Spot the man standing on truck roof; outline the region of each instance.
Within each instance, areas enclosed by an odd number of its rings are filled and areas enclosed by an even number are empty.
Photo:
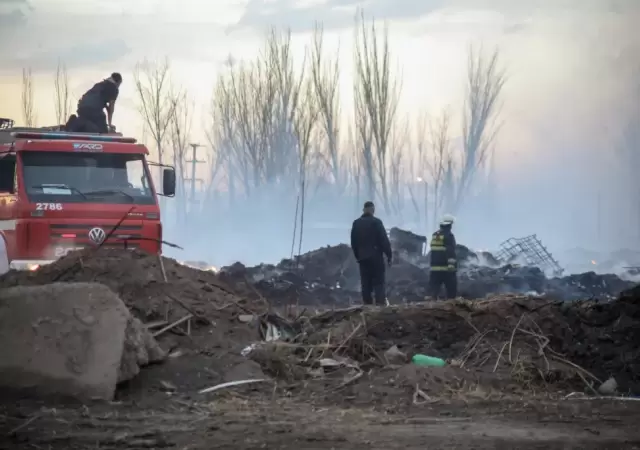
[[[384,257],[386,256],[387,264],[391,266],[392,258],[391,246],[383,223],[380,219],[374,216],[375,210],[373,202],[367,201],[364,205],[363,214],[353,222],[351,233],[351,248],[359,265],[361,281],[362,299],[365,305],[373,304],[373,296],[378,305],[386,304],[385,279],[385,264]]]
[[[69,131],[97,133],[108,133],[113,129],[112,125],[115,103],[119,94],[119,88],[122,82],[122,77],[120,73],[115,72],[108,78],[96,84],[88,91],[84,94],[78,103],[77,117],[71,116],[65,128]],[[108,114],[103,113],[105,108]]]

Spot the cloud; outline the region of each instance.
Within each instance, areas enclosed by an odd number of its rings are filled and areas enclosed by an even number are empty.
[[[27,22],[28,16],[33,10],[33,8],[27,0],[0,0],[0,29],[4,33],[13,29],[21,27]]]
[[[539,0],[535,2],[526,2],[511,0],[371,0],[364,1],[350,0],[249,0],[239,20],[228,28],[230,32],[242,28],[251,28],[261,30],[272,27],[289,28],[294,32],[308,32],[313,26],[315,21],[321,22],[327,30],[352,27],[358,7],[362,8],[367,16],[382,20],[419,20],[436,12],[454,12],[481,11],[498,13],[504,18],[504,22],[496,27],[496,31],[506,34],[512,34],[526,31],[532,17],[543,17],[550,18],[577,14],[581,16],[585,14],[598,15],[604,13],[626,13],[632,9],[639,10],[640,1],[634,0]],[[425,24],[425,32],[440,31],[444,25]],[[467,23],[448,24],[452,28],[470,25],[476,29],[483,24]]]
[[[132,50],[122,39],[109,39],[92,42],[79,42],[68,47],[56,48],[39,48],[27,53],[19,55],[4,61],[5,66],[20,67],[29,67],[35,72],[53,70],[61,60],[70,69],[82,67],[102,68],[117,62]]]
[[[367,16],[372,16],[378,19],[388,20],[412,18],[418,18],[446,6],[448,0],[371,0],[364,2],[353,0],[328,0],[311,2],[307,1],[283,0],[274,0],[267,3],[261,0],[250,0],[246,6],[244,13],[238,22],[229,29],[233,30],[242,27],[253,27],[261,29],[268,27],[276,27],[289,28],[294,32],[303,32],[311,30],[315,22],[321,22],[326,30],[352,27],[358,6],[365,10]]]
[[[141,2],[126,9],[124,0],[116,0],[106,3],[95,0],[86,0],[80,5],[73,0],[0,0],[0,39],[6,44],[0,47],[1,72],[14,72],[25,66],[31,66],[34,71],[51,71],[61,59],[71,68],[132,67],[134,63],[146,57],[155,59],[167,56],[173,60],[213,62],[222,60],[229,54],[246,55],[254,53],[259,33],[272,26],[291,29],[295,32],[308,32],[316,21],[321,22],[327,31],[352,28],[358,7],[363,7],[367,17],[403,23],[393,32],[417,37],[428,32],[480,36],[486,31],[499,35],[541,31],[537,23],[540,18],[561,17],[563,24],[588,28],[595,21],[584,18],[588,15],[598,18],[601,12],[637,10],[640,0],[539,0],[535,3],[505,0],[226,0],[207,3],[202,0],[166,0],[157,3]]]
[[[157,18],[111,15],[107,16],[68,14],[59,13],[54,15],[33,15],[22,27],[10,31],[0,28],[0,39],[8,41],[9,45],[0,46],[0,58],[3,62],[0,71],[13,72],[29,65],[34,71],[50,71],[55,69],[59,60],[64,62],[70,68],[101,68],[119,65],[127,67],[144,58],[155,59],[167,56],[173,59],[201,59],[216,60],[233,50],[237,44],[229,40],[221,44],[225,39],[223,26],[204,23],[197,24],[161,22]]]

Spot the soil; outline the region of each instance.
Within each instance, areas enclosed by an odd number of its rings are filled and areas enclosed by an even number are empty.
[[[228,279],[163,259],[165,278],[157,257],[131,252],[100,250],[99,254],[76,253],[33,273],[11,273],[0,279],[0,288],[20,284],[44,285],[57,281],[98,281],[119,294],[134,314],[144,322],[168,318],[172,322],[191,312],[195,317],[188,326],[184,324],[158,335],[158,342],[169,355],[166,362],[144,368],[136,378],[120,386],[115,402],[84,404],[19,399],[3,392],[0,416],[0,448],[24,449],[149,448],[204,449],[218,448],[319,449],[640,449],[640,403],[632,395],[640,393],[640,291],[632,289],[616,301],[559,303],[544,299],[521,296],[506,296],[480,301],[435,302],[384,308],[367,307],[313,312],[300,309],[277,310],[255,293],[251,301]],[[595,398],[601,383],[613,376],[624,399]],[[417,352],[448,360],[445,367],[418,367],[409,361]],[[261,329],[270,323],[289,333],[286,341],[264,342]],[[221,383],[257,378],[263,381],[202,394],[198,391]],[[386,350],[395,345],[405,355],[392,362]]]
[[[0,447],[16,449],[85,449],[89,448],[114,449],[172,448],[185,449],[235,448],[240,449],[424,449],[640,449],[640,431],[637,426],[640,409],[639,402],[570,400],[562,401],[538,400],[487,402],[460,402],[442,405],[415,406],[401,414],[390,412],[378,406],[356,407],[345,405],[326,405],[256,392],[240,392],[214,395],[154,394],[140,402],[126,401],[121,403],[55,407],[24,402],[2,408]]]

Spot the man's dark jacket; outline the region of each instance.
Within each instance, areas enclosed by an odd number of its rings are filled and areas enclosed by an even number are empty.
[[[119,88],[112,82],[107,79],[95,84],[90,90],[86,92],[80,100],[78,106],[79,109],[92,108],[101,110],[107,107],[107,104],[113,102],[118,98],[119,92]]]
[[[374,216],[369,214],[364,214],[354,221],[351,232],[351,247],[356,258],[359,262],[377,258],[382,259],[382,255],[386,255],[388,260],[391,260],[392,255],[390,243],[382,221]]]

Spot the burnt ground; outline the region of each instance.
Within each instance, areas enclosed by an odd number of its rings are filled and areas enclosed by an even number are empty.
[[[640,292],[630,291],[616,301],[563,303],[522,296],[507,296],[481,301],[435,302],[386,308],[315,311],[280,311],[280,326],[292,333],[285,342],[264,343],[259,328],[274,320],[268,299],[246,300],[233,286],[209,272],[197,271],[164,259],[165,279],[157,258],[130,252],[105,252],[99,255],[79,252],[34,273],[11,273],[0,279],[0,287],[70,281],[98,281],[120,295],[134,314],[147,323],[167,316],[171,322],[190,312],[196,316],[189,329],[181,326],[157,336],[160,344],[170,355],[165,363],[144,368],[138,377],[121,387],[114,403],[81,405],[57,400],[34,402],[4,394],[0,414],[0,448],[51,449],[233,448],[242,449],[371,449],[429,448],[438,449],[640,449],[640,402],[632,398],[640,393]],[[417,367],[408,361],[415,352],[447,359],[446,368]],[[626,399],[593,399],[601,384],[612,376],[619,385],[616,394]],[[197,391],[224,382],[258,378],[267,381],[201,394]],[[386,351],[395,344],[403,354],[392,360]],[[251,344],[258,344],[246,357],[240,353]]]
[[[204,449],[219,448],[250,449],[424,449],[640,449],[640,430],[637,425],[640,414],[640,404],[634,401],[521,399],[494,401],[467,400],[450,403],[414,406],[399,413],[380,406],[352,407],[346,398],[342,404],[329,405],[290,398],[278,391],[268,394],[265,389],[257,392],[242,391],[203,395],[192,393],[146,395],[144,399],[119,401],[115,403],[64,407],[23,402],[2,410],[0,448],[31,449],[136,449],[151,448]]]

